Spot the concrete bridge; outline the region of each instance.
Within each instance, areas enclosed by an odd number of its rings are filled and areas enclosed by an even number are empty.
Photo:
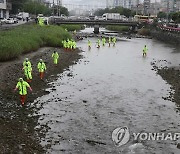
[[[65,24],[84,24],[94,26],[94,33],[99,33],[99,27],[102,25],[117,25],[126,26],[130,26],[132,30],[136,30],[134,29],[139,26],[139,23],[138,22],[130,21],[113,20],[63,20],[57,19],[55,18],[53,22],[55,22],[53,23],[58,25]]]

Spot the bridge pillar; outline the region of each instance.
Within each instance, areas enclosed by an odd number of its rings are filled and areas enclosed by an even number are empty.
[[[95,34],[99,34],[99,25],[94,25],[94,32]]]

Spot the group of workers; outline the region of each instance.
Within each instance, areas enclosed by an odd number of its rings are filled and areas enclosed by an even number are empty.
[[[32,81],[32,71],[33,71],[31,63],[29,59],[27,58],[26,58],[23,63],[23,67],[22,70],[24,71],[24,75],[26,79],[26,81],[23,80],[23,78],[19,78],[19,80],[14,90],[15,92],[18,88],[19,91],[20,99],[22,105],[24,105],[26,98],[27,92],[27,88],[29,88],[31,92],[32,90],[30,84]],[[63,47],[67,50],[71,50],[76,49],[76,42],[73,40],[67,39],[62,41]],[[47,68],[46,69],[46,65],[42,59],[40,59],[37,65],[37,67],[41,81],[44,77],[44,74]],[[59,55],[57,51],[54,51],[52,55],[53,62],[55,66],[57,66],[59,57]],[[108,42],[110,48],[112,42],[113,44],[114,47],[116,43],[116,39],[114,36],[113,38],[109,37]],[[148,49],[146,45],[145,45],[143,49],[143,56],[144,58],[147,54]],[[102,46],[105,46],[106,42],[106,38],[102,38]],[[101,42],[99,38],[97,41],[97,48],[100,48]],[[92,41],[88,40],[88,46],[90,50],[91,48],[91,42]]]
[[[113,38],[109,37],[108,40],[109,47],[110,47],[112,42],[114,47],[116,44],[116,40],[117,42],[116,37],[111,37]],[[147,53],[148,49],[146,45],[145,45],[143,49],[143,57],[146,57],[147,55]],[[96,43],[97,44],[97,48],[100,48],[101,42],[101,41],[99,38]],[[106,42],[106,38],[102,38],[102,46],[105,46]],[[92,41],[88,40],[88,45],[89,51],[91,48],[91,42]]]
[[[102,40],[98,39],[96,43],[97,44],[97,48],[100,48],[101,44],[102,41],[102,46],[105,46],[107,40],[105,40],[107,39],[103,37]],[[114,47],[115,46],[117,39],[116,41],[116,37],[111,37],[113,38],[109,37],[108,40],[109,47],[110,47],[112,42]],[[91,49],[91,42],[92,41],[88,40],[88,48]]]
[[[31,92],[32,90],[32,89],[30,85],[30,84],[32,81],[32,71],[33,71],[31,63],[29,59],[27,58],[26,58],[23,63],[23,67],[22,70],[24,71],[24,75],[26,79],[26,81],[22,79],[24,78],[19,78],[19,80],[14,90],[15,92],[18,88],[19,91],[20,99],[22,106],[24,105],[26,98],[27,92],[27,88],[29,88]],[[46,65],[45,62],[41,59],[40,59],[37,65],[37,67],[41,81],[43,79],[44,75],[45,72],[47,68],[46,69]],[[59,57],[59,55],[57,51],[54,51],[52,55],[53,62],[55,66],[57,66]]]
[[[66,39],[68,40],[63,40],[62,42],[64,49],[69,50],[74,50],[78,47],[77,46],[75,41],[71,39]]]

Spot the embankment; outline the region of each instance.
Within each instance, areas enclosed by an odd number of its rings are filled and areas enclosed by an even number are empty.
[[[41,47],[47,46],[54,47],[62,47],[62,40],[64,39],[71,38],[71,35],[62,28],[63,27],[57,26],[45,26],[41,27],[37,25],[23,25],[7,31],[0,31],[0,61],[5,61],[10,60],[16,58],[22,54],[34,51],[40,48]]]
[[[153,29],[153,30],[150,31],[150,34],[153,38],[157,39],[166,43],[174,44],[180,46],[180,34],[176,33],[166,32],[158,30]]]

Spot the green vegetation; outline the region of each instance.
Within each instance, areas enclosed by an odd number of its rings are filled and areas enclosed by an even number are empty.
[[[168,15],[164,12],[159,12],[157,15],[157,17],[163,19],[161,18],[166,18],[167,16]]]
[[[168,14],[168,19],[170,20],[171,19],[176,23],[180,23],[180,12],[172,12]],[[167,13],[163,12],[159,12],[157,16],[158,18],[165,19],[167,18]]]
[[[61,47],[62,47],[62,40],[64,39],[71,38],[71,35],[62,28],[63,27],[57,26],[47,26],[41,27],[37,25],[28,25],[24,26],[21,26],[11,30],[7,31],[1,31],[0,34],[0,61],[4,61],[12,59],[17,57],[23,53],[32,52],[30,51],[36,50],[40,47],[44,46]]]
[[[142,28],[138,30],[138,34],[141,35],[147,36],[150,35],[150,29],[146,28]]]
[[[110,25],[105,27],[107,28],[106,29],[114,31],[122,32],[129,31],[129,26],[120,26],[112,25],[114,26]]]
[[[60,10],[60,14],[65,14],[67,17],[69,14],[68,9],[62,6],[56,6],[58,5],[50,6],[50,5],[48,6],[43,3],[39,2],[41,1],[33,0],[11,0],[12,2],[12,8],[11,13],[13,14],[17,14],[19,12],[24,11],[22,12],[27,12],[33,15],[42,14],[47,16],[51,16],[54,12],[54,15],[58,15],[57,9],[58,10]]]
[[[114,7],[116,8],[108,9],[110,8],[100,9],[95,12],[95,15],[100,16],[101,16],[105,13],[120,13],[120,15],[125,15],[127,17],[133,16],[137,13],[136,12],[126,8],[120,7]]]
[[[179,12],[175,12],[170,14],[171,19],[175,22],[178,23],[180,23],[180,10]]]
[[[61,26],[61,27],[68,30],[68,31],[72,31],[77,30],[77,31],[81,30],[85,28],[84,25],[77,25],[73,24],[65,25],[67,24],[63,24],[59,26]]]

